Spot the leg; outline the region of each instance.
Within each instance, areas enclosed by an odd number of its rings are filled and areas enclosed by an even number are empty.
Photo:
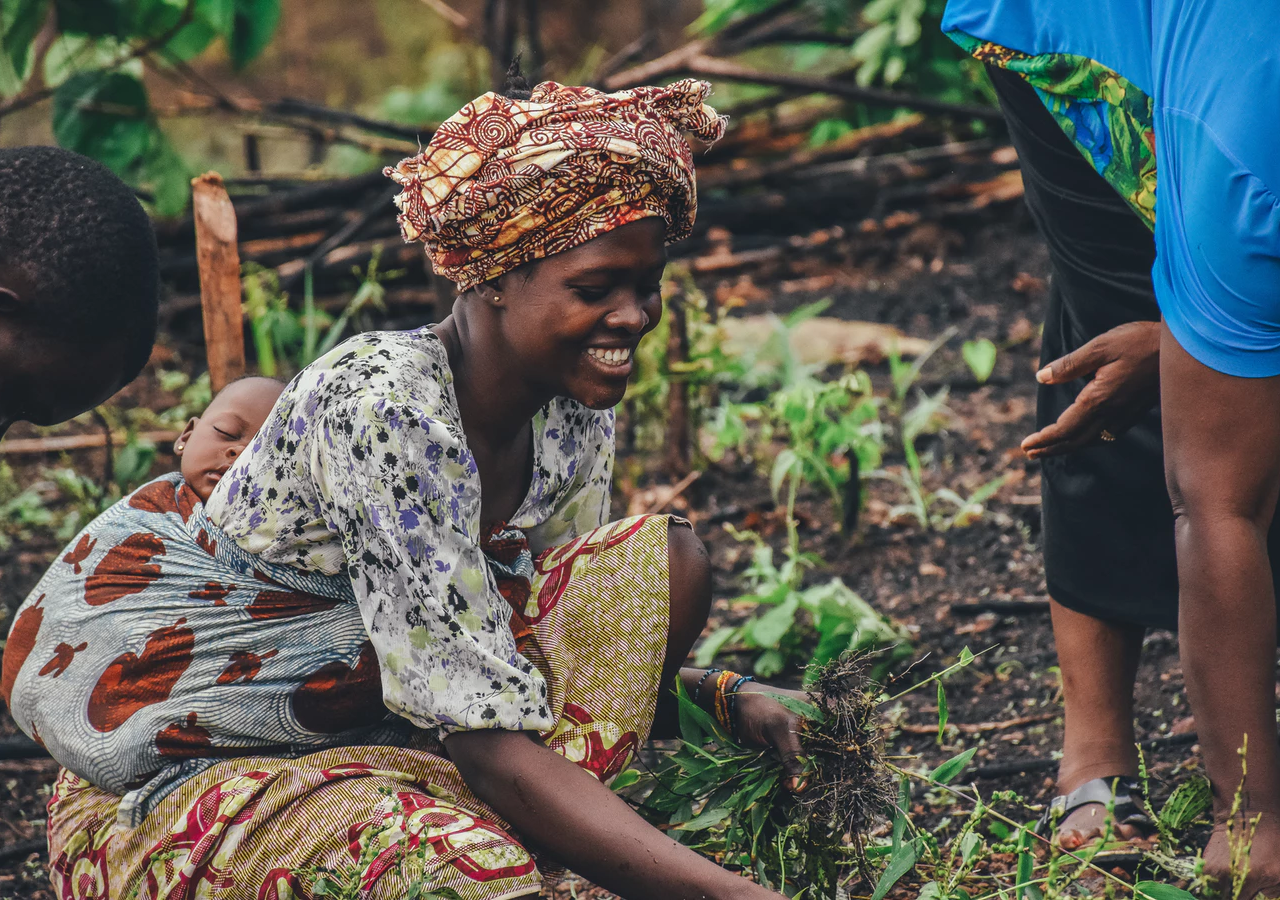
[[[1276,614],[1266,540],[1280,490],[1280,378],[1248,379],[1226,376],[1201,364],[1183,350],[1165,328],[1161,348],[1162,402],[1168,483],[1175,512],[1179,578],[1181,650],[1188,697],[1197,721],[1204,762],[1214,790],[1215,811],[1222,822],[1243,779],[1240,750],[1247,736],[1247,779],[1243,785],[1242,809],[1247,816],[1264,814],[1252,844],[1250,874],[1242,896],[1247,900],[1259,889],[1280,885],[1280,764],[1275,715]],[[1218,830],[1205,855],[1209,876],[1224,876],[1228,867],[1225,834]]]
[[[1133,692],[1144,629],[1139,626],[1112,623],[1077,612],[1051,601],[1054,636],[1062,675],[1065,710],[1064,755],[1058,771],[1058,791],[1065,795],[1091,780],[1121,775],[1138,776],[1138,765],[1133,724]],[[1107,815],[1105,807],[1091,803],[1075,811],[1059,824],[1058,844],[1071,851],[1104,833]],[[1136,828],[1122,825],[1115,828],[1116,837],[1126,840],[1137,836]]]
[[[678,714],[672,693],[675,679],[706,624],[711,604],[711,566],[705,547],[689,525],[683,521],[671,520],[668,531],[668,574],[670,597],[670,621],[667,647],[652,733],[656,738],[678,735]]]

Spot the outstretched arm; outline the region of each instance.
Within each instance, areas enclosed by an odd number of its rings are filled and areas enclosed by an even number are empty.
[[[612,791],[580,767],[539,743],[530,732],[486,730],[454,733],[445,739],[446,750],[473,792],[513,826],[522,839],[569,868],[628,900],[778,900],[779,895],[725,870],[683,846],[648,824]]]

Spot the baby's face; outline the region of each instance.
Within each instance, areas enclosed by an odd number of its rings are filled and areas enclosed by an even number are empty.
[[[202,501],[206,502],[223,475],[261,428],[283,388],[279,382],[264,378],[248,378],[230,384],[217,395],[201,417],[191,419],[174,446],[175,453],[181,458],[181,474]]]

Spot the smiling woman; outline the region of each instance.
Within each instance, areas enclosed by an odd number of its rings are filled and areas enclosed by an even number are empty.
[[[110,898],[181,881],[192,895],[216,883],[221,897],[256,899],[311,893],[306,874],[324,869],[367,897],[398,897],[447,888],[466,900],[496,900],[537,894],[545,869],[564,864],[626,898],[779,896],[698,856],[642,821],[607,785],[650,734],[673,734],[675,681],[747,742],[777,751],[796,789],[803,774],[795,715],[748,678],[681,667],[710,608],[710,571],[705,551],[686,521],[660,515],[609,522],[615,406],[623,397],[637,344],[658,322],[666,244],[690,233],[696,206],[692,155],[681,131],[714,141],[724,129],[699,81],[608,94],[548,82],[510,96],[486,93],[444,124],[423,153],[387,172],[404,188],[397,201],[406,238],[423,240],[435,268],[460,287],[452,315],[430,329],[361,334],[310,365],[284,390],[262,429],[229,469],[192,464],[217,476],[205,509],[171,512],[212,556],[252,560],[259,569],[194,590],[176,580],[167,616],[125,641],[131,685],[161,663],[156,627],[178,628],[200,606],[238,607],[244,625],[186,649],[193,663],[146,702],[161,705],[173,726],[138,739],[187,751],[163,777],[140,771],[117,788],[65,773],[50,804],[53,878],[63,896]],[[289,572],[316,602],[307,607],[254,583]],[[26,721],[55,747],[59,721]],[[163,589],[167,557],[152,558],[154,588]],[[89,547],[67,554],[87,568],[99,563]],[[34,595],[26,612],[39,619],[42,600]],[[129,831],[107,826],[123,815]]]

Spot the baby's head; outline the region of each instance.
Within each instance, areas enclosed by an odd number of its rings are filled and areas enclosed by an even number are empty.
[[[214,398],[202,416],[191,418],[174,444],[174,451],[181,459],[181,474],[203,503],[207,502],[215,486],[263,425],[285,385],[271,378],[248,377],[229,384]]]

